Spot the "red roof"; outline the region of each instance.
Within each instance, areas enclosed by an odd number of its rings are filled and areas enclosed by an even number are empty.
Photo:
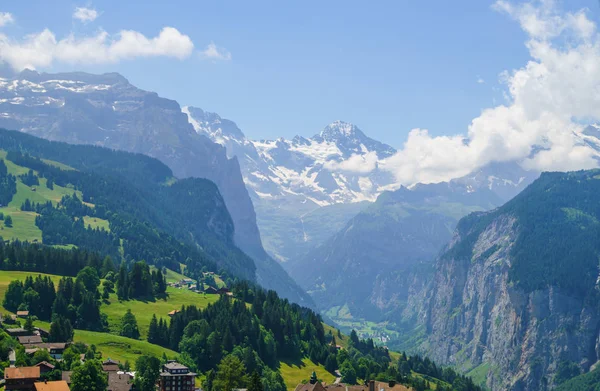
[[[40,376],[40,367],[36,366],[32,367],[13,367],[5,368],[4,375],[5,379],[38,379]]]
[[[67,382],[63,380],[58,380],[60,381],[56,381],[38,382],[34,383],[35,389],[37,391],[69,391],[69,388]]]

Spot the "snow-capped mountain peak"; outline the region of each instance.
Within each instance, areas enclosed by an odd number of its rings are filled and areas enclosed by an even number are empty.
[[[218,114],[204,111],[203,109],[187,106],[182,107],[182,112],[188,116],[188,120],[193,126],[197,133],[206,135],[215,142],[224,145],[230,140],[241,141],[245,139],[245,135],[233,121],[221,118]]]
[[[326,126],[319,134],[320,137],[327,140],[334,141],[338,140],[341,137],[355,137],[360,138],[365,137],[364,133],[354,125],[350,123],[338,120]]]
[[[245,181],[255,197],[272,199],[292,197],[321,206],[339,203],[366,201],[374,201],[379,193],[394,181],[393,175],[377,170],[370,172],[352,172],[342,163],[349,159],[360,159],[367,156],[387,157],[396,152],[393,148],[368,137],[356,126],[348,122],[336,121],[328,125],[316,135],[310,138],[297,136],[290,140],[283,138],[256,141],[247,139],[234,123],[220,117],[192,107],[184,107],[183,111],[196,130],[226,147],[228,156],[238,156]]]

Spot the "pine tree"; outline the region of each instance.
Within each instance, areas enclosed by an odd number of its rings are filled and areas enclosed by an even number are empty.
[[[6,215],[4,219],[4,225],[7,227],[11,228],[13,225],[13,221],[11,216],[10,215]]]
[[[113,272],[117,270],[116,269],[111,257],[110,256],[106,256],[103,261],[101,270],[102,276],[103,277],[105,277],[109,272]]]
[[[28,316],[25,323],[24,328],[29,334],[32,334],[34,330],[33,320],[31,316]]]
[[[264,391],[264,387],[263,387],[259,373],[255,370],[252,374],[250,378],[250,380],[247,391]]]
[[[71,323],[68,319],[61,316],[56,316],[50,326],[49,342],[68,342],[72,341],[74,335],[74,331]]]
[[[128,279],[128,275],[126,267],[125,262],[122,262],[119,271],[117,282],[117,295],[119,300],[128,300],[128,292],[129,288]]]
[[[156,387],[156,383],[159,377],[160,371],[160,362],[157,357],[141,355],[137,360],[135,365],[136,371],[136,375],[134,381],[135,388],[139,391],[155,391]]]
[[[134,339],[139,339],[140,335],[136,319],[134,315],[129,308],[123,317],[120,334],[122,336]]]
[[[243,363],[234,355],[228,355],[220,362],[213,385],[213,388],[225,391],[226,390],[231,390],[235,388],[243,388],[247,381],[246,369]]]
[[[155,344],[160,344],[160,340],[159,331],[158,321],[155,314],[154,313],[149,326],[148,334],[147,338],[148,342]]]

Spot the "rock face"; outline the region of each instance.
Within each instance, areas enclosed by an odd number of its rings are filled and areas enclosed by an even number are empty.
[[[413,285],[425,280],[432,270],[432,261],[443,247],[452,237],[452,232],[459,218],[473,211],[487,210],[502,203],[492,191],[471,192],[463,185],[454,182],[428,185],[418,185],[411,189],[403,187],[393,192],[384,192],[375,203],[349,221],[345,227],[322,245],[290,266],[290,274],[299,281],[305,281],[305,285],[321,309],[325,311],[335,307],[347,306],[353,316],[380,321],[385,313],[390,320],[395,318],[389,314],[402,312]]]
[[[76,144],[92,144],[132,152],[142,153],[156,158],[167,164],[177,177],[199,177],[209,179],[217,184],[235,225],[234,237],[236,245],[254,259],[257,267],[257,280],[267,288],[277,289],[280,294],[294,301],[310,305],[310,300],[277,263],[268,257],[263,249],[252,203],[245,186],[237,159],[227,157],[225,148],[196,132],[176,101],[163,98],[154,93],[141,90],[132,85],[122,75],[114,74],[94,75],[83,73],[45,74],[29,71],[24,71],[13,78],[0,80],[0,127],[19,130],[42,138]]]
[[[408,311],[418,315],[418,324],[425,327],[427,336],[419,348],[437,362],[454,365],[468,372],[478,373],[491,390],[542,390],[555,388],[558,380],[557,374],[563,366],[573,365],[585,372],[598,361],[600,350],[600,309],[598,305],[598,267],[595,252],[598,246],[592,239],[598,232],[598,202],[595,193],[599,188],[598,171],[561,174],[546,174],[513,200],[495,211],[473,215],[460,221],[454,237],[437,261],[434,275],[425,290],[416,294],[417,299],[410,302]]]

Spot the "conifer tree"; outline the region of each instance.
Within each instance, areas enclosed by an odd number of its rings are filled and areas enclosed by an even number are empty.
[[[160,344],[160,341],[158,321],[155,314],[154,313],[149,326],[148,334],[147,338],[148,342],[155,344]]]
[[[126,337],[134,339],[139,339],[140,335],[136,319],[134,315],[129,308],[124,315],[122,321],[120,335]]]

